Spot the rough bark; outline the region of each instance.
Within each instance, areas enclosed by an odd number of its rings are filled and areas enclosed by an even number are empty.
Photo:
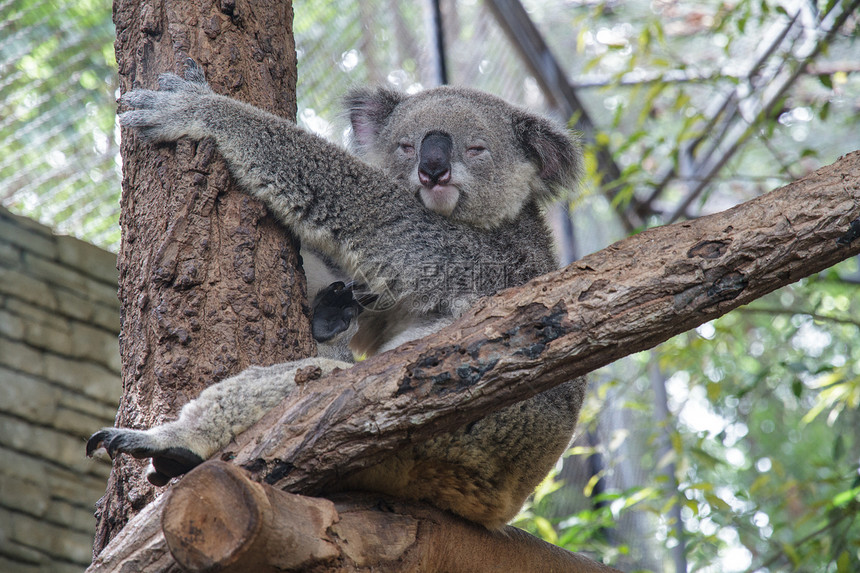
[[[398,447],[471,422],[493,411],[656,344],[860,252],[860,152],[855,152],[803,179],[730,210],[692,221],[648,230],[586,257],[565,268],[483,300],[449,328],[322,379],[311,380],[225,449],[223,456],[250,470],[256,479],[293,492],[315,494],[331,486],[342,475],[374,463]]]
[[[152,505],[160,515],[142,515],[131,522],[121,536],[137,531],[125,544],[111,545],[90,568],[90,573],[121,570],[124,566],[146,571],[245,572],[274,573],[278,571],[413,572],[476,573],[484,571],[536,571],[578,573],[608,573],[615,570],[546,543],[510,526],[495,533],[434,508],[370,495],[348,495],[332,501],[291,494],[250,481],[235,465],[214,461],[198,467],[171,490],[170,494]],[[150,529],[136,529],[140,521]]]
[[[124,172],[121,221],[123,236],[119,259],[122,324],[121,347],[124,392],[117,418],[117,426],[148,427],[176,414],[181,406],[207,386],[252,364],[267,364],[291,360],[314,353],[307,318],[303,275],[297,269],[296,247],[260,204],[234,189],[225,165],[210,142],[184,142],[154,149],[123,133],[122,150]],[[128,91],[132,86],[155,87],[157,74],[168,70],[181,71],[184,59],[191,55],[206,68],[207,76],[217,90],[286,117],[295,117],[295,51],[292,35],[291,3],[273,0],[238,4],[234,1],[172,0],[157,3],[117,0],[113,9],[118,38],[115,45],[122,91]],[[153,499],[153,489],[143,477],[142,462],[124,458],[116,461],[106,494],[99,504],[95,551],[99,552],[131,516]]]

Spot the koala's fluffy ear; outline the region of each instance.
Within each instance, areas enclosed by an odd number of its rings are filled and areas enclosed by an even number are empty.
[[[348,113],[353,132],[354,142],[359,149],[366,149],[372,146],[391,113],[403,100],[405,96],[401,93],[394,90],[380,87],[375,89],[371,88],[361,88],[351,91],[344,99],[345,108]]]
[[[518,141],[527,154],[539,167],[539,176],[545,187],[545,194],[541,199],[550,199],[565,189],[573,189],[580,178],[582,167],[580,140],[574,134],[547,119],[526,113],[514,118],[513,129]]]

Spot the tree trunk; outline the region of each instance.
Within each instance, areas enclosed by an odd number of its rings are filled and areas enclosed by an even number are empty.
[[[260,204],[236,190],[212,142],[181,142],[156,148],[141,145],[129,132],[122,133],[123,183],[121,223],[123,238],[118,260],[122,314],[121,354],[124,392],[117,417],[117,426],[147,428],[176,415],[183,404],[197,395],[204,387],[255,364],[266,365],[311,355],[314,351],[306,311],[304,276],[297,269],[297,247]],[[176,0],[155,3],[117,0],[113,8],[118,40],[115,45],[122,92],[138,87],[156,88],[156,74],[170,70],[182,73],[184,59],[190,56],[203,65],[214,89],[280,115],[294,119],[296,74],[291,3],[274,0],[253,2]],[[107,491],[97,507],[96,555],[131,517],[153,499],[154,488],[144,479],[142,462],[124,457],[116,460]]]

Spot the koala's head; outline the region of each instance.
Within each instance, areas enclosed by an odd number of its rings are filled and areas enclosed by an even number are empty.
[[[409,95],[383,88],[354,91],[346,98],[356,153],[365,160],[407,184],[407,188],[429,209],[456,220],[480,227],[491,228],[515,217],[530,200],[549,200],[562,189],[572,187],[578,176],[581,164],[579,145],[569,132],[547,119],[507,103],[495,96],[465,88],[441,87]]]

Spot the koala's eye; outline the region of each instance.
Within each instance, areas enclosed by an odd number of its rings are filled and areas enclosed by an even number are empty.
[[[486,152],[486,147],[479,145],[469,146],[466,150],[466,155],[473,158],[477,157]]]
[[[399,145],[399,151],[409,157],[414,156],[415,152],[415,148],[411,143],[405,142],[401,142]]]

